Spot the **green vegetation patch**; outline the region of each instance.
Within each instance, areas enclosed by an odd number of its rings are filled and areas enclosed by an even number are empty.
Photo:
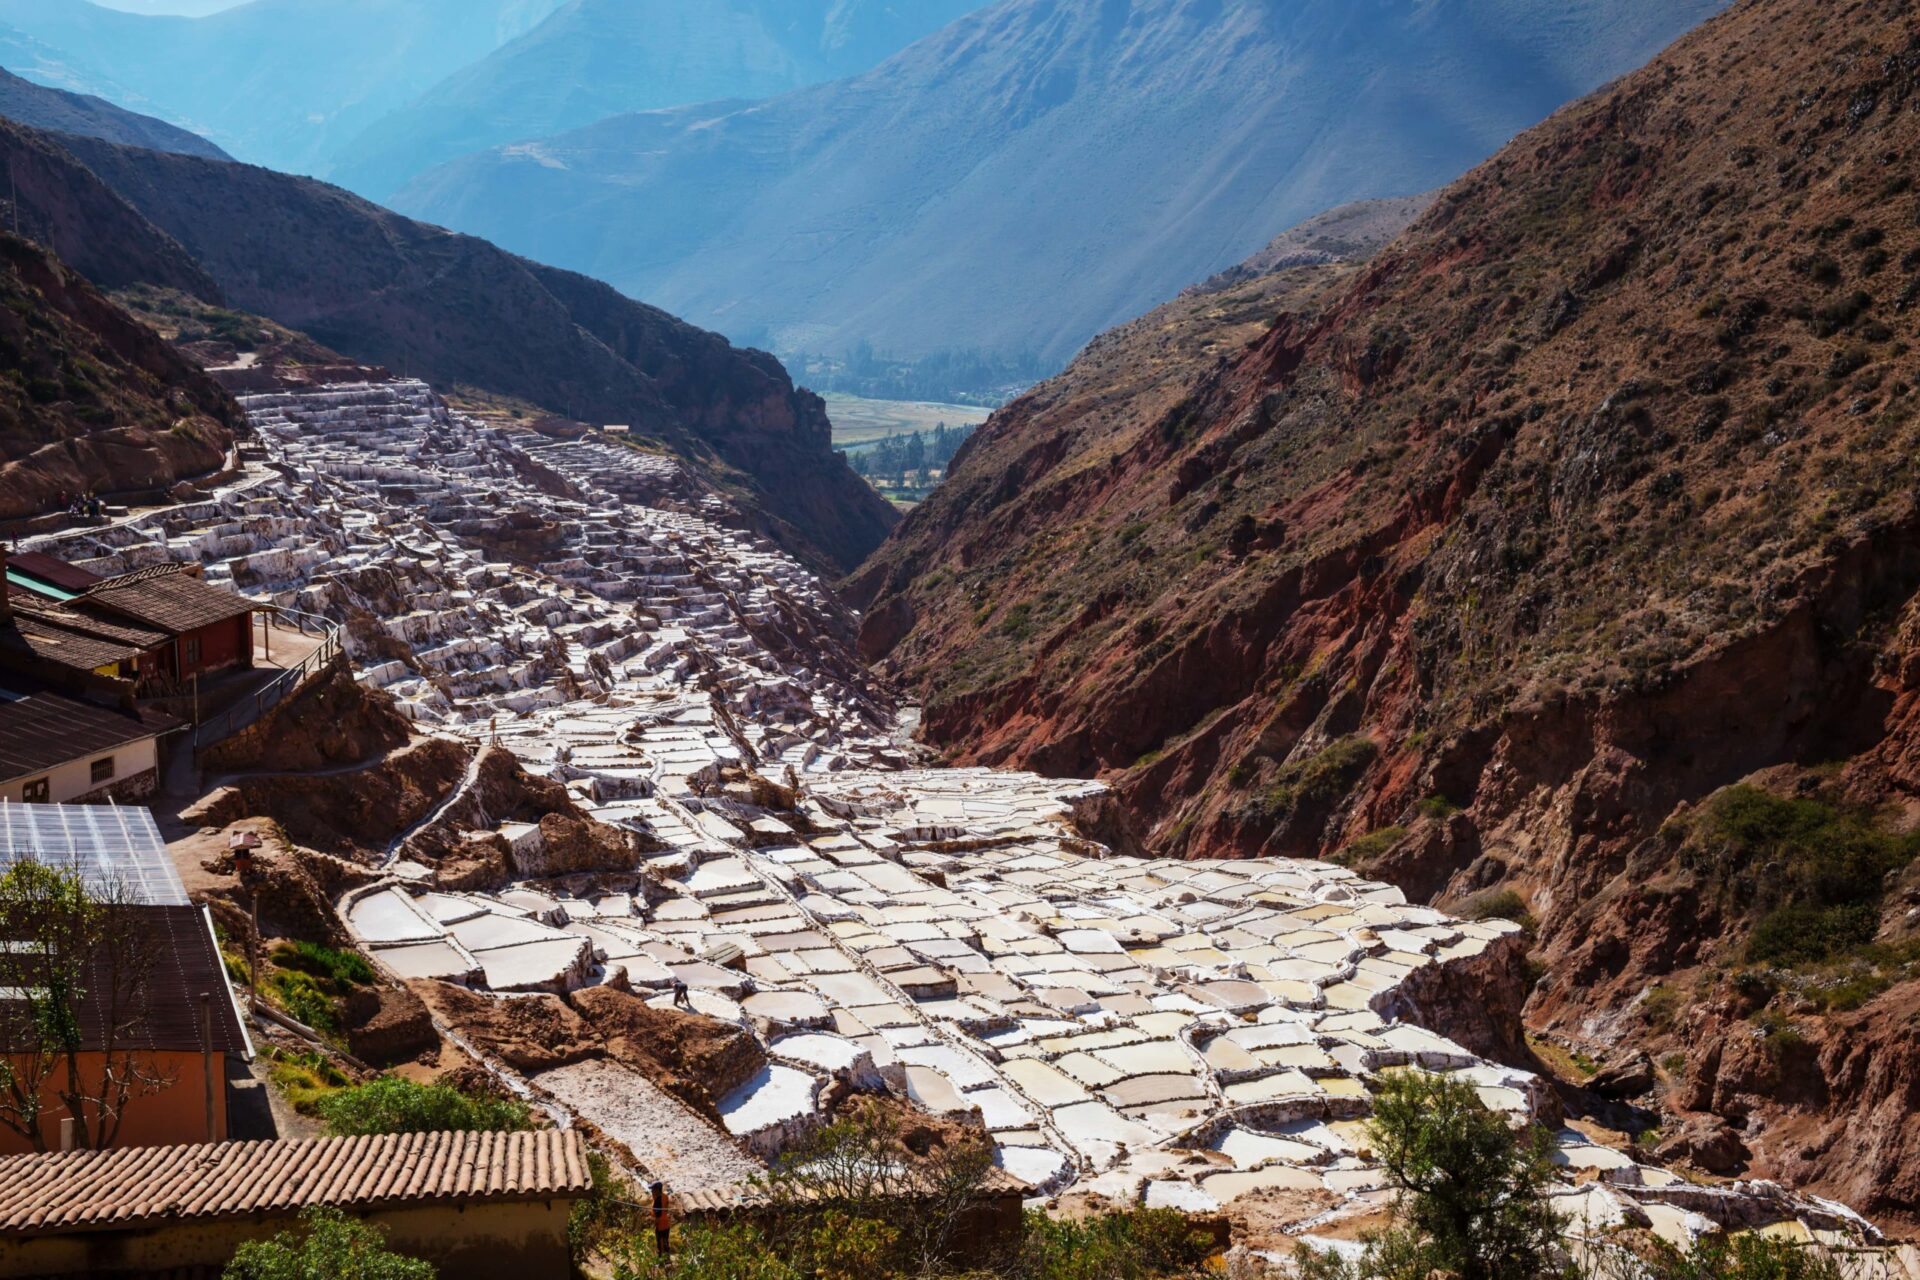
[[[1368,867],[1389,851],[1406,836],[1408,829],[1404,826],[1390,826],[1369,833],[1350,842],[1332,855],[1330,860],[1339,865],[1357,869]]]
[[[433,1280],[438,1271],[431,1264],[387,1249],[385,1230],[348,1216],[333,1206],[315,1205],[301,1211],[301,1231],[280,1233],[270,1240],[248,1241],[240,1245],[223,1272],[223,1280],[310,1280],[322,1276],[334,1280]]]
[[[1519,924],[1529,933],[1535,932],[1536,920],[1525,900],[1512,888],[1482,890],[1465,901],[1459,911],[1461,917],[1468,920],[1504,919]]]
[[[1744,784],[1724,789],[1709,800],[1686,826],[1680,858],[1683,866],[1701,877],[1707,890],[1728,911],[1754,920],[1746,951],[1749,961],[1793,967],[1823,964],[1857,952],[1873,941],[1887,874],[1909,865],[1920,852],[1920,837],[1886,832],[1870,812],[1842,808],[1810,797],[1779,797],[1757,787]]]
[[[1277,816],[1290,813],[1303,804],[1326,803],[1340,799],[1349,792],[1378,754],[1378,747],[1371,739],[1361,735],[1349,735],[1333,741],[1316,753],[1284,764],[1264,797],[1267,810]]]
[[[313,1108],[334,1136],[455,1131],[515,1131],[533,1128],[531,1109],[521,1101],[469,1094],[445,1084],[421,1084],[396,1077],[384,1077],[368,1083],[334,1091],[318,1099]]]
[[[339,1000],[355,987],[373,984],[375,976],[370,964],[356,952],[335,950],[309,941],[277,944],[269,955],[269,966],[263,966],[262,993],[294,1019],[322,1033],[335,1033],[340,1028]]]

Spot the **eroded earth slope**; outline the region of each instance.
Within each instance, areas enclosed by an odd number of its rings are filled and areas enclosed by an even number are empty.
[[[1920,10],[1899,0],[1749,0],[1703,26],[1641,72],[1560,113],[1450,188],[1408,232],[1363,267],[1318,267],[1187,299],[1095,343],[1069,372],[1001,413],[968,444],[945,485],[853,581],[867,648],[924,692],[926,736],[959,760],[1110,779],[1118,802],[1109,827],[1159,852],[1190,856],[1335,855],[1429,898],[1530,918],[1548,975],[1530,1004],[1534,1024],[1603,1048],[1627,1040],[1663,1054],[1656,1100],[1669,1124],[1732,1124],[1734,1160],[1826,1186],[1891,1215],[1920,1213],[1920,1051],[1910,1019],[1915,929],[1912,682],[1916,556],[1914,303],[1920,299]]]

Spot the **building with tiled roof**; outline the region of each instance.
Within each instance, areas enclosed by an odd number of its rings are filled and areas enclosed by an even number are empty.
[[[202,581],[190,566],[169,562],[106,579],[36,553],[11,553],[0,547],[0,667],[47,679],[87,685],[90,677],[129,681],[143,693],[224,669],[252,666],[254,601]]]
[[[389,1248],[433,1262],[445,1276],[530,1280],[570,1275],[565,1225],[571,1205],[592,1189],[585,1143],[577,1130],[513,1133],[437,1133],[195,1145],[154,1149],[29,1155],[0,1159],[0,1277],[157,1274],[190,1267],[219,1268],[242,1243],[294,1228],[301,1210],[328,1204],[387,1230]]]
[[[172,643],[159,649],[161,662],[176,681],[234,666],[251,666],[253,653],[252,618],[258,604],[229,590],[208,585],[183,565],[167,564],[134,571],[96,583],[69,603],[72,609],[86,614],[124,620],[165,634]]]
[[[179,727],[180,721],[163,713],[100,705],[35,681],[0,672],[0,800],[32,804],[61,804],[143,799],[157,790],[161,737]],[[86,647],[96,642],[79,639],[72,642],[72,652],[96,653]]]

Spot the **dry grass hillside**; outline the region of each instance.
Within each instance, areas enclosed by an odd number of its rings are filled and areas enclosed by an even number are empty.
[[[228,396],[158,337],[38,245],[0,233],[0,521],[33,515],[54,506],[60,493],[164,490],[178,479],[219,468],[242,416]]]
[[[1920,301],[1920,7],[1908,0],[1743,0],[1645,68],[1533,129],[1439,196],[1431,211],[1363,268],[1320,268],[1182,302],[1101,340],[1068,373],[997,415],[960,456],[950,479],[851,583],[869,611],[865,643],[924,692],[926,734],[956,757],[1112,778],[1116,829],[1165,853],[1335,855],[1461,908],[1527,916],[1546,975],[1530,1006],[1538,1028],[1674,1050],[1662,1106],[1742,1124],[1757,1167],[1829,1187],[1890,1216],[1920,1216],[1920,1047],[1909,1024],[1920,901],[1907,834],[1920,811],[1915,645],[1920,635],[1916,301]],[[1727,804],[1760,806],[1754,823],[1714,817]]]

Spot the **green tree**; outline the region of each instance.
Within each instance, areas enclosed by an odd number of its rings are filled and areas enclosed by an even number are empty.
[[[1730,1237],[1720,1234],[1705,1236],[1685,1252],[1662,1240],[1654,1240],[1628,1270],[1646,1280],[1842,1280],[1844,1272],[1833,1255],[1823,1249],[1804,1246],[1789,1240],[1747,1233]]]
[[[675,1229],[671,1259],[662,1259],[655,1250],[651,1231],[631,1233],[616,1242],[609,1251],[614,1280],[802,1280],[802,1275],[751,1225],[714,1225],[695,1221]],[[887,1273],[877,1272],[874,1280]]]
[[[1370,1123],[1375,1155],[1397,1196],[1397,1226],[1370,1241],[1366,1258],[1347,1264],[1330,1254],[1305,1259],[1304,1280],[1420,1280],[1435,1271],[1465,1280],[1533,1280],[1562,1273],[1558,1250],[1560,1226],[1544,1198],[1553,1177],[1548,1136],[1537,1126],[1516,1134],[1504,1117],[1486,1108],[1470,1084],[1450,1076],[1407,1070],[1387,1075]]]
[[[516,1100],[471,1095],[444,1084],[425,1085],[395,1077],[386,1077],[329,1094],[316,1103],[317,1112],[333,1136],[459,1131],[526,1130],[533,1127],[530,1107]]]
[[[435,1280],[436,1270],[430,1263],[387,1250],[383,1231],[348,1217],[332,1206],[311,1206],[300,1214],[304,1233],[282,1232],[271,1240],[243,1243],[223,1271],[223,1280]]]
[[[113,1145],[130,1101],[168,1089],[174,1082],[146,1050],[151,1006],[149,978],[161,959],[157,936],[149,925],[151,911],[129,889],[114,883],[90,885],[76,872],[22,859],[0,873],[0,985],[12,994],[0,1007],[0,1124],[26,1139],[36,1150],[47,1151],[59,1132],[55,1121],[72,1118],[78,1146],[102,1151]]]

